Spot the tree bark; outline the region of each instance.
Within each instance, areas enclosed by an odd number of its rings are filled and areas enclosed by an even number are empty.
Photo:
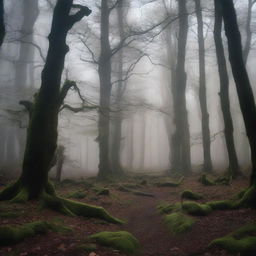
[[[86,7],[82,8],[75,15],[69,15],[73,2],[72,0],[58,0],[54,11],[51,31],[49,35],[49,47],[45,65],[42,74],[42,81],[40,90],[36,98],[27,134],[27,139],[22,172],[21,176],[11,190],[13,195],[8,196],[21,197],[28,199],[38,199],[44,192],[51,193],[48,190],[48,174],[56,148],[57,136],[58,112],[61,104],[60,100],[62,100],[60,92],[61,77],[64,66],[65,56],[69,49],[66,43],[66,37],[68,32],[74,24],[85,16],[90,14],[90,10]],[[6,191],[0,194],[0,199],[5,199]]]
[[[123,170],[121,165],[120,154],[121,147],[122,133],[122,121],[123,117],[122,112],[122,107],[121,103],[123,94],[123,90],[124,82],[122,81],[123,77],[123,52],[121,48],[118,54],[118,80],[116,98],[115,102],[116,104],[117,110],[118,112],[114,115],[113,124],[113,132],[112,145],[111,156],[112,170],[114,175],[121,175],[123,174]],[[118,25],[119,35],[120,41],[123,40],[124,34],[123,15],[123,0],[119,0],[117,6]]]
[[[247,63],[248,58],[251,47],[252,33],[251,29],[252,11],[253,6],[255,3],[256,2],[252,0],[248,0],[248,10],[246,24],[246,38],[245,45],[243,51],[243,56],[245,64]]]
[[[101,34],[100,39],[101,51],[99,59],[99,64],[98,71],[100,82],[100,107],[98,127],[99,131],[99,167],[98,178],[103,179],[113,174],[110,164],[109,142],[110,122],[110,99],[112,86],[111,81],[111,51],[109,39],[109,16],[110,12],[107,0],[101,0]]]
[[[174,123],[176,127],[172,139],[172,169],[185,173],[189,173],[191,170],[190,142],[189,126],[188,122],[188,118],[186,106],[186,99],[185,95],[186,89],[186,82],[187,76],[185,70],[185,60],[186,48],[188,29],[188,17],[186,7],[186,0],[181,0],[178,2],[179,10],[179,24],[178,47],[178,53],[176,69],[176,74],[173,91]]]
[[[6,30],[5,32],[4,14],[4,0],[0,0],[0,47],[2,46],[4,39]]]
[[[206,86],[205,63],[205,47],[204,42],[203,23],[201,3],[201,0],[193,0],[195,1],[196,13],[198,25],[198,34],[199,56],[199,99],[202,117],[201,121],[202,127],[203,152],[204,158],[204,171],[208,172],[212,171],[212,164],[210,148],[211,144],[210,140],[209,117],[207,106],[206,91]]]
[[[236,86],[239,101],[246,129],[246,133],[248,137],[251,150],[252,171],[251,178],[251,185],[256,186],[256,132],[256,108],[253,94],[251,86],[247,72],[244,64],[243,57],[241,38],[237,22],[236,12],[234,6],[233,0],[226,0],[225,3],[223,1],[217,0],[222,7],[225,30],[226,36],[228,40],[229,58]]]
[[[233,133],[234,129],[233,128],[233,124],[232,117],[230,109],[229,92],[229,80],[224,50],[222,40],[221,34],[222,30],[222,8],[219,4],[218,0],[215,0],[215,17],[214,36],[216,51],[217,60],[219,73],[220,83],[220,93],[219,93],[224,123],[224,132],[226,144],[229,160],[229,172],[232,177],[236,178],[240,172],[239,171],[239,166],[235,147]]]

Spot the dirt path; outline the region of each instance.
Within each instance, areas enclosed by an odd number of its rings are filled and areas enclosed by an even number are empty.
[[[158,202],[158,198],[138,198],[129,211],[128,222],[124,229],[126,229],[137,237],[140,241],[143,246],[143,255],[147,256],[160,255],[170,255],[169,253],[172,246],[169,242],[169,237],[170,235],[167,229],[164,225],[161,216],[157,213],[156,208]]]
[[[180,195],[183,190],[188,189],[204,195],[202,202],[213,200],[220,200],[235,194],[243,188],[247,186],[247,180],[236,181],[230,186],[218,186],[206,187],[198,183],[196,179],[186,179],[181,186],[170,188],[160,188],[153,185],[144,186],[138,189],[144,192],[154,194],[154,197],[149,197],[137,196],[132,193],[122,192],[117,189],[118,186],[110,187],[110,196],[96,196],[95,192],[91,189],[86,190],[82,185],[69,185],[58,188],[58,194],[65,196],[75,191],[84,191],[88,193],[84,199],[75,199],[84,202],[104,206],[112,215],[125,219],[128,222],[122,226],[110,224],[94,219],[81,218],[79,217],[73,218],[62,215],[53,211],[47,210],[39,212],[36,205],[29,203],[25,205],[20,205],[6,204],[0,201],[0,211],[5,209],[24,212],[19,218],[9,219],[0,218],[0,225],[5,225],[7,224],[16,225],[38,220],[60,220],[66,225],[73,229],[73,233],[62,234],[50,232],[46,235],[40,235],[29,238],[16,245],[0,248],[0,256],[93,256],[127,256],[124,254],[99,245],[93,254],[76,249],[82,244],[86,242],[89,235],[102,231],[109,231],[126,230],[132,233],[140,242],[142,249],[139,256],[225,256],[230,254],[217,249],[211,250],[206,249],[209,242],[216,238],[223,236],[245,224],[251,223],[256,221],[256,210],[243,209],[230,211],[216,211],[205,217],[195,217],[196,222],[190,230],[177,236],[172,235],[163,222],[163,217],[157,211],[156,206],[161,202],[165,201],[171,203],[180,201]]]

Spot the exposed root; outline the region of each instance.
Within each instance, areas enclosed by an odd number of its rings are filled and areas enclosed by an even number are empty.
[[[19,180],[15,182],[16,183],[11,184],[4,189],[0,192],[0,201],[10,200],[14,198],[16,196],[20,189],[20,182]]]
[[[120,224],[124,223],[122,220],[115,218],[108,213],[104,208],[90,205],[88,204],[77,202],[70,200],[62,198],[56,196],[55,191],[53,185],[49,182],[46,186],[44,191],[37,197],[40,202],[40,206],[43,208],[49,208],[53,210],[57,211],[63,214],[74,217],[75,216],[82,216],[92,218],[98,218],[106,221],[111,223]],[[23,203],[31,199],[29,191],[25,186],[21,186],[19,180],[17,182],[9,186],[0,193],[0,201],[6,200],[10,200],[10,202],[19,203]]]
[[[16,226],[10,226],[8,225],[0,227],[0,246],[5,246],[15,244],[22,241],[23,240],[28,237],[30,237],[39,234],[44,234],[48,232],[50,230],[56,232],[68,232],[72,231],[72,229],[54,222],[38,221],[34,222],[28,223],[22,225]]]

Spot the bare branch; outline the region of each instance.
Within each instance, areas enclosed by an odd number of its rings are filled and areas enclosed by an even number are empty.
[[[89,16],[91,12],[91,10],[87,7],[82,5],[76,4],[74,4],[73,3],[72,8],[79,9],[78,12],[73,15],[70,15],[69,18],[69,26],[72,27],[75,23],[79,21],[86,16]]]

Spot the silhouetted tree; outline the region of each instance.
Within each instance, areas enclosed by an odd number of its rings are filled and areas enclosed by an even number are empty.
[[[241,205],[245,205],[253,207],[256,207],[256,140],[256,108],[253,94],[251,86],[247,72],[244,64],[241,37],[238,26],[235,8],[232,0],[220,1],[222,0],[217,0],[222,8],[222,12],[223,16],[225,31],[228,41],[229,58],[236,86],[239,101],[245,125],[246,131],[249,141],[251,151],[252,171],[250,182],[251,186],[244,195],[241,201]]]
[[[173,91],[172,89],[173,97],[174,121],[175,127],[175,131],[172,137],[172,154],[171,159],[172,165],[172,169],[181,171],[188,174],[191,170],[190,142],[190,137],[188,120],[188,116],[186,106],[186,96],[185,98],[187,76],[185,70],[185,64],[186,48],[188,29],[188,17],[185,0],[178,1],[179,15],[179,23],[178,46],[178,52],[176,68],[175,80],[173,84]]]
[[[4,0],[0,0],[0,46],[2,45],[4,38],[5,34],[5,30],[4,15]]]
[[[212,164],[210,148],[211,144],[210,140],[209,117],[208,111],[207,109],[206,86],[205,63],[205,46],[204,41],[203,20],[202,13],[201,0],[194,0],[195,2],[196,13],[198,25],[198,32],[199,58],[199,99],[202,117],[202,138],[203,144],[204,166],[204,171],[208,172],[212,170]]]
[[[0,200],[5,200],[14,198],[18,199],[21,198],[25,200],[32,199],[38,199],[45,192],[50,194],[53,192],[49,190],[48,173],[54,154],[56,147],[57,135],[58,115],[59,109],[63,99],[60,91],[61,77],[64,65],[65,56],[69,49],[66,43],[66,37],[68,32],[76,22],[80,20],[86,15],[90,15],[90,10],[86,7],[74,6],[72,0],[67,0],[63,1],[59,0],[56,5],[54,12],[51,31],[49,35],[49,48],[46,61],[45,66],[42,72],[42,82],[40,90],[36,98],[34,103],[28,130],[26,146],[21,177],[15,184],[3,191],[0,195]],[[72,7],[76,7],[80,9],[75,15],[69,15],[70,11]]]
[[[113,117],[112,126],[113,124],[113,132],[111,148],[111,162],[112,170],[114,175],[121,175],[123,174],[123,170],[121,164],[120,153],[121,155],[122,125],[123,117],[122,112],[122,108],[121,103],[124,89],[123,72],[123,49],[120,49],[117,56],[118,60],[117,59],[118,65],[118,75],[117,90],[115,98],[115,103],[118,110],[118,111]],[[124,13],[123,0],[119,0],[117,4],[117,11],[118,29],[120,41],[122,41],[124,37]]]
[[[229,80],[227,68],[221,34],[222,30],[222,8],[219,4],[219,0],[215,0],[215,17],[214,36],[216,51],[217,60],[219,73],[220,83],[220,93],[219,93],[224,123],[224,132],[229,161],[229,173],[234,179],[239,173],[239,166],[235,147],[233,133],[234,129],[233,128],[233,123],[230,109],[229,92]]]

